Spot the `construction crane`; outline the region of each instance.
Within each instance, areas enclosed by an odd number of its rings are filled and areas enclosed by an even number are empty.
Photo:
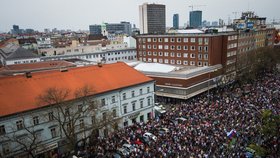
[[[192,8],[192,12],[194,7],[200,7],[205,6],[207,5],[189,5],[191,6],[188,6]]]

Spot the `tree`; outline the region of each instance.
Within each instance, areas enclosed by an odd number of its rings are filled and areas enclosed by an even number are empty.
[[[28,124],[32,126],[28,126],[27,124],[26,126],[24,117],[22,117],[20,124],[11,126],[11,133],[4,135],[1,139],[14,144],[14,148],[15,148],[20,150],[24,152],[21,154],[27,154],[28,158],[29,157],[35,158],[36,154],[36,150],[40,148],[45,148],[40,144],[41,140],[39,131],[35,131],[37,130],[31,125],[32,123]],[[15,128],[13,127],[17,127],[17,129]],[[20,129],[20,133],[19,131]]]
[[[86,133],[90,131],[95,131],[107,126],[118,121],[112,117],[117,115],[111,115],[111,109],[106,109],[105,105],[102,101],[98,101],[94,96],[94,92],[90,86],[85,86],[83,87],[72,91],[66,88],[50,88],[46,90],[43,94],[39,95],[38,100],[38,105],[50,105],[55,108],[56,112],[53,116],[54,120],[59,124],[61,138],[66,139],[65,148],[67,151],[71,151],[75,150],[79,141],[86,138]],[[102,110],[106,111],[105,115],[100,119],[100,111]],[[83,138],[78,138],[78,134],[84,134]],[[90,124],[88,119],[93,119]]]

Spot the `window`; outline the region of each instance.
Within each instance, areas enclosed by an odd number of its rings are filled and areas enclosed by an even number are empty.
[[[116,109],[113,109],[112,113],[113,117],[117,117],[117,113]]]
[[[151,98],[148,98],[147,102],[148,100],[148,106],[152,105],[151,104]]]
[[[147,45],[147,48],[150,49],[151,49],[151,45]]]
[[[159,63],[163,63],[163,59],[159,59]]]
[[[195,64],[195,61],[191,61],[190,64],[192,66],[196,65]]]
[[[151,52],[148,52],[148,56],[151,56]]]
[[[3,142],[2,147],[3,154],[9,154],[11,152],[10,148],[10,144],[8,143],[4,143]]]
[[[158,49],[162,49],[164,47],[162,45],[158,45]]]
[[[17,130],[20,130],[24,128],[24,125],[22,120],[20,120],[16,122]]]
[[[208,60],[208,54],[204,54],[204,60]]]
[[[147,93],[151,92],[150,91],[150,87],[147,87]]]
[[[208,46],[205,46],[204,49],[205,52],[208,52]]]
[[[69,108],[65,108],[65,116],[70,116],[70,113]]]
[[[175,46],[173,44],[171,47],[171,50],[174,50],[175,48]]]
[[[165,51],[164,56],[169,56],[169,54],[170,53],[166,52]]]
[[[6,134],[5,127],[6,126],[2,125],[0,127],[0,135]]]
[[[170,62],[171,64],[175,64],[175,60],[171,59]]]
[[[171,42],[175,42],[175,39],[173,38],[171,38]]]
[[[188,53],[184,53],[183,56],[184,58],[188,58]]]
[[[202,54],[198,54],[198,59],[201,60],[202,58]]]
[[[198,38],[198,41],[199,45],[202,45],[203,41],[203,38]]]
[[[158,38],[158,42],[162,42],[162,38]]]
[[[153,55],[156,56],[157,56],[157,52],[153,52]]]
[[[177,50],[181,50],[181,46],[179,44],[177,47]]]
[[[202,66],[202,62],[200,60],[198,63],[198,66]]]
[[[208,62],[204,62],[204,66],[208,66]]]
[[[53,112],[49,112],[48,114],[49,120],[50,121],[54,120],[54,117]]]
[[[198,46],[198,51],[201,52],[202,52],[202,46]]]
[[[38,125],[39,123],[39,118],[40,117],[37,116],[33,117],[33,123],[34,125]]]
[[[140,108],[143,108],[143,100],[140,100]]]
[[[141,88],[139,91],[140,95],[142,95],[143,91]]]
[[[135,91],[131,91],[131,96],[134,97],[135,97]]]
[[[171,52],[170,55],[171,57],[175,57],[175,53],[173,52]]]
[[[94,116],[92,116],[92,124],[96,124],[96,117]]]
[[[151,42],[151,38],[147,38],[147,42]]]
[[[52,138],[58,137],[57,136],[56,128],[52,128],[50,129]]]
[[[168,38],[164,38],[164,42],[168,42],[169,41]]]
[[[122,95],[124,101],[126,98],[126,93],[124,93]]]
[[[101,101],[101,106],[105,106],[106,105],[105,98],[102,98]]]
[[[128,126],[128,121],[126,121],[122,124],[125,126],[123,127]]]
[[[153,45],[153,49],[157,49],[157,45]]]
[[[168,59],[164,59],[164,63],[168,64],[169,62],[169,60]]]
[[[135,111],[136,109],[135,102],[133,102],[132,105],[132,110]]]
[[[195,38],[191,38],[191,42],[194,43],[195,42]]]
[[[192,52],[190,57],[192,58],[195,58],[195,54],[193,53]]]
[[[183,61],[184,66],[185,65],[188,65],[188,61]]]
[[[177,42],[181,42],[181,38],[177,38]]]
[[[153,42],[157,42],[157,38],[153,38]]]
[[[164,54],[161,52],[159,52],[158,55],[161,56]]]
[[[178,65],[181,65],[181,60],[178,60],[176,61]]]
[[[181,53],[177,53],[177,57],[181,57]]]
[[[169,46],[168,45],[164,45],[164,49],[169,49]]]
[[[116,96],[112,96],[111,100],[113,104],[114,103],[116,102],[115,97]]]
[[[127,112],[127,106],[125,106],[127,105],[123,106],[124,114],[128,113]]]
[[[184,50],[188,50],[188,46],[184,46],[183,48]]]
[[[82,119],[79,120],[79,125],[82,130],[85,126],[84,121],[83,119]]]
[[[191,50],[195,50],[195,46],[191,46]]]
[[[183,42],[187,43],[185,42],[188,42],[188,38],[184,38],[183,41]]]

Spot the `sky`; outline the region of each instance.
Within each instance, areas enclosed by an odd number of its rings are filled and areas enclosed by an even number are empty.
[[[227,23],[229,17],[234,20],[235,14],[232,12],[237,12],[236,17],[240,17],[241,12],[250,10],[254,11],[258,16],[267,17],[268,22],[272,21],[272,19],[276,19],[276,21],[280,21],[280,16],[279,12],[280,0],[152,0],[154,1],[148,0],[1,0],[0,13],[0,32],[7,32],[11,30],[12,25],[16,24],[22,29],[32,28],[36,30],[43,31],[45,28],[70,29],[74,31],[80,30],[88,30],[90,24],[101,24],[102,22],[113,23],[118,23],[121,21],[127,21],[139,27],[139,5],[140,5],[146,2],[166,5],[166,26],[172,26],[172,20],[173,14],[178,13],[179,15],[179,25],[182,26],[189,21],[189,11],[191,11],[190,5],[194,5],[193,10],[202,10],[202,19],[209,21],[218,21],[218,19],[222,19]],[[204,5],[199,7],[198,5]]]

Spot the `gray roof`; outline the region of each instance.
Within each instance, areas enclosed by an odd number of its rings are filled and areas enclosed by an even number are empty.
[[[5,49],[0,49],[0,53],[3,55],[4,55],[5,60],[9,60],[24,59],[33,58],[37,58],[40,56],[36,54],[29,50],[19,47],[16,49],[9,49],[3,50]]]

